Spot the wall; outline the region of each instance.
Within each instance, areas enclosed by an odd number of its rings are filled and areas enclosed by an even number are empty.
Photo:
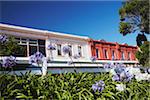
[[[96,49],[98,49],[98,55],[97,59],[100,60],[128,60],[133,61],[131,60],[136,60],[135,54],[137,50],[137,47],[133,46],[129,46],[126,44],[122,44],[114,43],[103,41],[95,40],[91,40],[90,42],[91,46],[91,50],[92,56],[97,56]],[[104,50],[108,51],[107,52],[107,59],[105,56]],[[114,58],[112,57],[112,53],[113,49],[115,53]],[[124,54],[124,59],[122,59],[122,51]]]

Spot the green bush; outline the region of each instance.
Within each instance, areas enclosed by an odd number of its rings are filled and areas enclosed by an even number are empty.
[[[44,76],[40,76],[34,75],[29,72],[25,74],[22,74],[22,76],[13,75],[1,74],[0,77],[0,98],[5,99],[23,98],[30,99],[34,99],[55,100],[121,100],[145,100],[149,98],[150,98],[149,93],[150,95],[150,86],[148,81],[142,81],[138,82],[134,79],[130,82],[118,82],[112,81],[112,77],[107,73],[96,73],[98,74],[92,73],[75,73],[55,74],[51,74]],[[101,92],[94,92],[92,88],[92,84],[95,84],[95,82],[101,80],[105,81],[105,87],[103,91]],[[126,84],[126,90],[124,91],[120,91],[116,90],[116,84],[120,84],[121,83]]]

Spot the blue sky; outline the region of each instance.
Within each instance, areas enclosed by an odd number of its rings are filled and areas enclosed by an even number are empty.
[[[45,2],[39,1],[20,1],[22,2],[17,1],[9,2],[11,1],[6,2],[2,1],[0,2],[1,6],[0,21],[2,23],[6,23],[14,25],[24,26],[34,28],[47,30],[61,32],[78,35],[85,36],[87,36],[91,38],[99,40],[99,39],[103,39],[110,42],[126,43],[130,45],[136,45],[136,35],[138,34],[130,34],[126,36],[122,36],[119,32],[119,16],[118,11],[122,4],[122,2],[120,1],[93,1],[95,2],[89,1],[43,1]]]

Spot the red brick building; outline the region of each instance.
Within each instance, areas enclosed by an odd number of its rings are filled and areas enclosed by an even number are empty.
[[[135,46],[130,46],[126,44],[119,44],[116,42],[117,43],[107,42],[104,40],[92,40],[90,41],[92,56],[96,56],[98,60],[127,60],[131,61],[136,60],[135,54],[137,50],[137,47]]]

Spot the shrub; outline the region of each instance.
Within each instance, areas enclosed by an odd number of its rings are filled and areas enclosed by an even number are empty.
[[[122,82],[112,81],[112,76],[107,73],[75,73],[55,74],[50,74],[43,77],[32,74],[28,72],[29,73],[23,74],[21,75],[23,76],[11,75],[1,74],[0,77],[1,81],[0,82],[0,95],[2,99],[7,98],[11,99],[18,98],[43,99],[48,100],[46,99],[59,100],[79,100],[83,99],[87,100],[91,99],[92,100],[99,100],[103,99],[112,100],[121,100],[119,99],[125,100],[129,99],[129,100],[133,99],[134,100],[141,100],[145,99],[150,98],[149,93],[150,89],[149,82],[147,81],[142,81],[138,82],[134,79],[129,82]],[[92,90],[92,85],[101,80],[102,80],[105,84],[104,88],[101,92]],[[124,87],[123,91],[119,91],[117,87],[118,85],[119,84],[124,84],[125,88]]]

